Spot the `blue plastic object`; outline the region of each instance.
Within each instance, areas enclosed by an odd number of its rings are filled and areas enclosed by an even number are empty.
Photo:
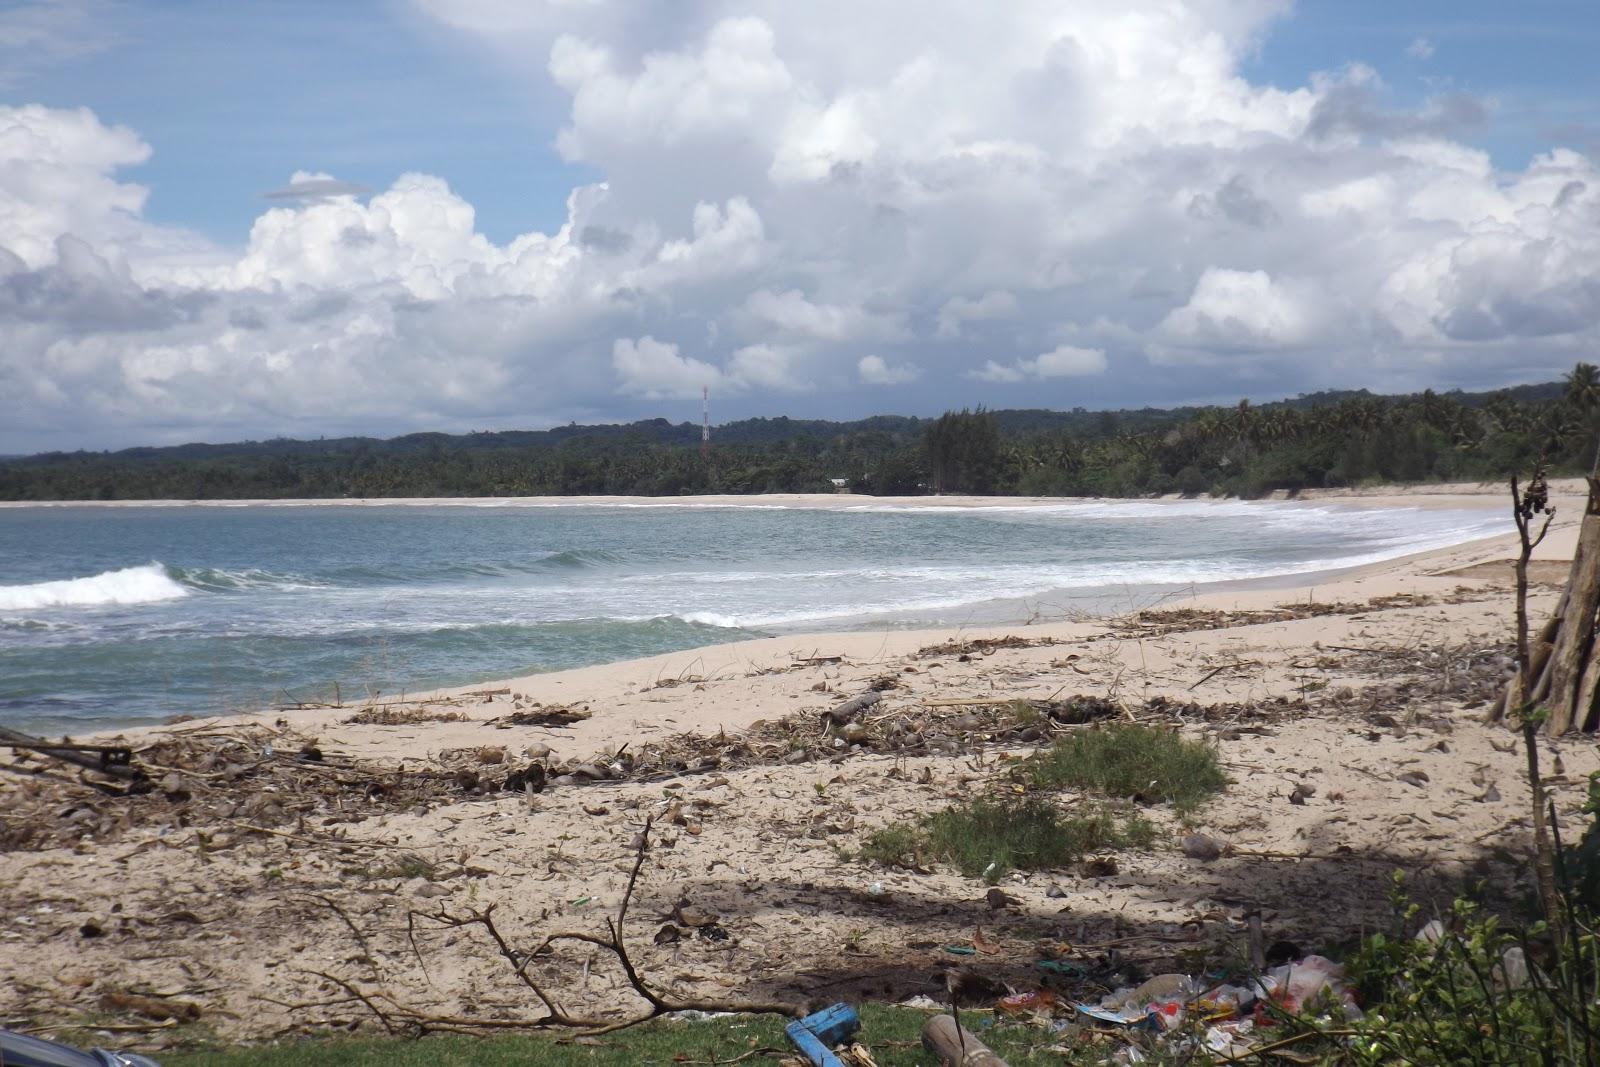
[[[839,1003],[790,1023],[786,1028],[786,1034],[791,1043],[817,1067],[845,1067],[831,1049],[851,1039],[861,1029],[859,1015],[848,1004]]]

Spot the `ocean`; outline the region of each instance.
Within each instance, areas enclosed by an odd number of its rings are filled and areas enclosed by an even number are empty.
[[[71,733],[189,714],[251,710],[294,702],[400,693],[618,660],[744,638],[817,630],[1015,622],[1129,610],[1205,584],[1346,568],[1504,532],[1499,511],[1355,507],[1293,502],[1093,501],[963,507],[929,503],[791,507],[752,498],[748,504],[714,505],[675,500],[601,504],[550,501],[447,501],[424,503],[0,507],[0,723],[41,732]]]

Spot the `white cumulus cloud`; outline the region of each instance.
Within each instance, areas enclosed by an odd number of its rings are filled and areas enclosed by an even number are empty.
[[[140,167],[160,145],[84,109],[0,105],[0,450],[287,433],[459,429],[675,414],[704,386],[730,395],[724,413],[866,414],[884,395],[854,385],[896,385],[895,407],[922,413],[984,401],[987,387],[1029,382],[1031,404],[1069,403],[1087,378],[1099,402],[1143,404],[1339,388],[1487,387],[1557,373],[1600,348],[1600,170],[1590,156],[1557,146],[1507,168],[1468,141],[1488,106],[1460,93],[1399,107],[1371,57],[1292,86],[1251,81],[1245,61],[1292,11],[1286,0],[1024,0],[996,7],[945,0],[675,0],[673,4],[611,0],[413,0],[416,9],[557,108],[559,120],[528,132],[600,177],[572,191],[561,226],[492,241],[444,174],[405,173],[371,192],[311,168],[287,177],[237,247],[147,219]]]
[[[681,355],[678,345],[646,336],[636,340],[619,338],[613,345],[612,363],[625,391],[649,397],[684,397],[699,394],[704,388],[722,383],[723,377],[719,369],[705,362]]]
[[[1104,374],[1108,365],[1106,353],[1102,349],[1078,347],[1064,344],[1033,358],[1016,360],[1008,364],[1002,364],[990,359],[968,375],[975,379],[1002,384],[1013,384],[1031,380],[1084,377]]]
[[[898,385],[912,382],[920,376],[920,369],[912,363],[890,364],[879,355],[869,354],[858,361],[857,367],[859,378],[863,383],[871,385]]]

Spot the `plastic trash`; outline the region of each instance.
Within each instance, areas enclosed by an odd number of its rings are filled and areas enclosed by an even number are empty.
[[[0,1063],[8,1067],[160,1067],[155,1061],[132,1053],[115,1052],[103,1049],[81,1050],[64,1044],[0,1029]]]
[[[1034,964],[1038,970],[1048,973],[1076,978],[1088,978],[1088,968],[1075,962],[1050,959],[1041,959]]]
[[[1161,1020],[1155,1013],[1133,1009],[1110,1009],[1095,1005],[1080,1003],[1073,1005],[1079,1014],[1095,1021],[1154,1032],[1161,1028]]]
[[[1260,999],[1268,1000],[1288,1012],[1295,1013],[1337,1003],[1341,1003],[1348,1018],[1360,1018],[1361,1014],[1352,995],[1343,982],[1344,970],[1342,966],[1324,957],[1312,954],[1298,961],[1272,968],[1254,988]]]
[[[1010,995],[1002,998],[996,1003],[996,1009],[999,1013],[1007,1015],[1025,1015],[1047,1010],[1055,1004],[1055,994],[1047,989],[1030,992]]]
[[[851,1040],[860,1029],[860,1020],[856,1012],[848,1005],[840,1003],[789,1023],[785,1029],[786,1035],[791,1044],[816,1067],[843,1067],[842,1061],[831,1050]]]

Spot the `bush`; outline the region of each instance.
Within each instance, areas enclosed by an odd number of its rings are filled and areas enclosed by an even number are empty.
[[[1351,1025],[1354,1034],[1340,1062],[1377,1065],[1401,1062],[1426,1067],[1465,1063],[1488,1065],[1574,1065],[1600,1063],[1600,1005],[1591,994],[1600,971],[1600,957],[1592,920],[1574,914],[1574,931],[1554,967],[1542,970],[1536,960],[1549,954],[1541,923],[1517,936],[1469,902],[1457,901],[1436,939],[1369,937],[1348,968],[1368,1004],[1365,1017]],[[1414,918],[1419,910],[1411,906],[1406,917]]]
[[[1166,802],[1181,811],[1189,811],[1225,788],[1229,780],[1219,765],[1215,749],[1205,742],[1188,740],[1173,732],[1128,723],[1071,733],[1025,763],[1021,772],[1035,785],[1042,788],[1076,788],[1149,803]]]
[[[1155,837],[1155,826],[1136,814],[1120,815],[1100,807],[1082,815],[1068,815],[1044,797],[998,799],[981,798],[953,806],[908,824],[896,824],[872,834],[862,851],[862,857],[892,865],[909,866],[940,862],[949,863],[969,877],[983,876],[994,882],[1012,870],[1042,870],[1062,867],[1091,852],[1105,849],[1148,846]]]

